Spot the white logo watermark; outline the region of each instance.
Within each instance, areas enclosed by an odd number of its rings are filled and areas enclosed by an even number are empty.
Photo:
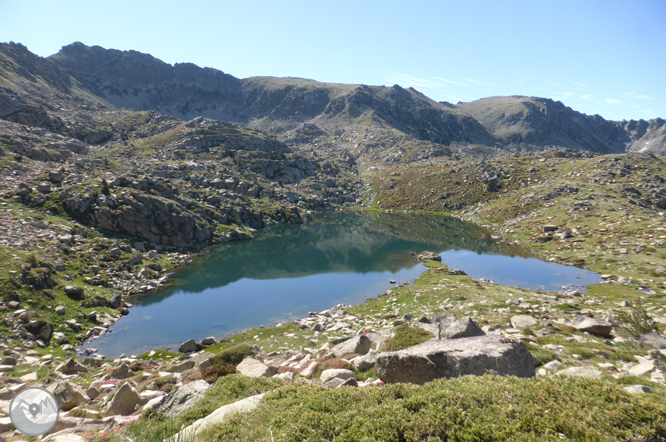
[[[12,400],[9,409],[9,414],[11,421],[16,429],[22,433],[29,436],[37,436],[45,434],[53,428],[58,420],[59,410],[55,396],[49,391],[44,388],[38,387],[29,387],[19,392]]]

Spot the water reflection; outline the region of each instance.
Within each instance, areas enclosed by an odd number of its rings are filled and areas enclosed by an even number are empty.
[[[395,272],[404,268],[412,268],[417,264],[408,252],[430,250],[438,252],[454,249],[462,249],[481,254],[498,254],[508,256],[527,256],[525,250],[519,247],[495,243],[486,230],[454,218],[411,215],[356,213],[338,213],[321,214],[316,221],[307,224],[280,226],[261,231],[255,240],[242,243],[234,243],[214,248],[203,256],[193,265],[180,271],[177,287],[164,290],[155,294],[133,299],[134,304],[143,306],[158,302],[178,292],[198,293],[211,288],[221,288],[241,279],[266,280],[284,278],[296,278],[325,273],[342,273]]]

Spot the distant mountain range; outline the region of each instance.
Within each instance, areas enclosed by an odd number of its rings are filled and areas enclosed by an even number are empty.
[[[56,129],[58,119],[63,120],[61,109],[69,109],[70,113],[112,106],[136,110],[149,110],[186,120],[199,116],[243,124],[276,136],[279,140],[307,151],[320,152],[329,151],[365,162],[402,163],[462,152],[473,154],[563,147],[602,153],[641,152],[666,154],[666,122],[660,118],[651,120],[609,121],[598,115],[588,116],[550,99],[518,96],[494,97],[458,104],[434,101],[412,88],[334,84],[296,78],[255,77],[239,79],[213,68],[201,68],[190,63],[170,65],[150,55],[134,51],[121,51],[75,43],[64,47],[56,54],[46,58],[37,57],[20,44],[0,44],[0,119],[49,128],[59,134],[67,128]]]

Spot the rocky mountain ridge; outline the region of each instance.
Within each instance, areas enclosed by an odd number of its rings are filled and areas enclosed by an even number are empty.
[[[258,126],[273,133],[289,137],[288,132],[302,127],[304,123],[315,125],[324,134],[305,138],[311,144],[320,143],[333,137],[336,144],[346,145],[348,150],[363,155],[358,146],[386,148],[388,144],[399,145],[406,140],[390,138],[399,135],[413,142],[427,142],[447,146],[452,144],[475,145],[505,149],[520,146],[527,148],[565,147],[602,153],[618,153],[629,151],[660,153],[665,149],[666,126],[663,119],[615,122],[606,120],[597,115],[587,116],[550,99],[517,96],[487,98],[468,103],[437,103],[412,88],[332,84],[294,78],[255,77],[239,79],[214,69],[187,64],[169,65],[147,54],[111,50],[74,43],[48,58],[98,96],[119,107],[157,111],[185,119],[199,115]],[[374,136],[381,138],[380,144],[364,138],[361,128],[370,129]],[[340,131],[340,122],[347,127]]]

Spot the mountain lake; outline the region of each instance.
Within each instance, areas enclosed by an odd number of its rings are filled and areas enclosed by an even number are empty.
[[[319,213],[314,221],[305,224],[270,227],[258,231],[254,240],[231,243],[206,249],[191,265],[180,268],[172,284],[149,294],[130,297],[126,300],[133,305],[129,315],[118,320],[105,335],[89,340],[78,349],[94,348],[107,358],[115,358],[122,354],[134,356],[155,348],[175,349],[183,342],[192,338],[198,341],[209,336],[220,338],[251,328],[299,319],[311,312],[324,310],[339,304],[359,304],[386,291],[396,284],[414,281],[426,268],[414,259],[410,252],[435,251],[451,269],[456,268],[477,279],[484,278],[499,284],[522,288],[556,291],[566,288],[583,290],[586,285],[602,282],[598,274],[571,266],[550,263],[531,257],[524,248],[496,242],[487,230],[451,217],[427,215],[354,212]]]

